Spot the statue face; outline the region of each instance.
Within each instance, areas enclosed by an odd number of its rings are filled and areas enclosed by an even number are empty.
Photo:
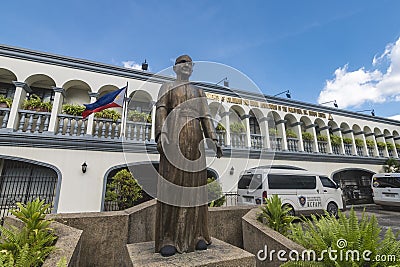
[[[192,74],[193,70],[193,62],[189,61],[190,62],[184,62],[177,64],[174,66],[174,70],[177,75],[187,76],[188,77]]]

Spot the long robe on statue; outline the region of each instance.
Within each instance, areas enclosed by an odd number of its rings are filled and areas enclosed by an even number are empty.
[[[161,87],[156,106],[156,116],[155,127],[156,141],[164,135],[168,143],[164,143],[160,153],[159,176],[157,194],[155,238],[155,249],[158,253],[163,246],[170,245],[174,246],[179,253],[194,251],[198,240],[203,240],[208,244],[212,243],[208,230],[207,180],[206,162],[204,144],[204,137],[217,140],[215,131],[208,107],[206,97],[203,90],[195,87],[188,82],[177,82],[166,83]]]

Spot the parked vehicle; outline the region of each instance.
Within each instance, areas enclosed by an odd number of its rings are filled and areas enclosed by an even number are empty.
[[[320,213],[325,210],[336,216],[339,209],[343,209],[342,191],[336,183],[326,176],[313,173],[305,170],[297,169],[270,169],[254,168],[243,172],[240,176],[238,184],[238,201],[239,205],[250,205],[255,204],[259,205],[265,203],[265,199],[272,195],[278,195],[281,199],[283,204],[291,208],[291,215],[301,214]]]
[[[376,204],[384,206],[400,206],[400,173],[379,173],[374,175],[373,175],[371,184],[373,193],[373,199]]]

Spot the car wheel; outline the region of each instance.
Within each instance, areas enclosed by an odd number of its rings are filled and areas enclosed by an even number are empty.
[[[293,207],[291,205],[287,204],[285,205],[284,206],[284,207],[288,207],[289,209],[287,213],[287,215],[291,216],[295,216],[295,211]]]
[[[337,217],[338,215],[338,207],[334,202],[330,202],[327,207],[327,211],[329,214],[329,215]]]

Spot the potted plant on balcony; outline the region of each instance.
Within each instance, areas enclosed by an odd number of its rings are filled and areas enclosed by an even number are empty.
[[[353,144],[352,143],[352,139],[347,137],[343,138],[343,143],[349,145]]]
[[[275,128],[269,128],[269,136],[273,137],[278,135],[278,130]]]
[[[338,146],[342,144],[342,138],[340,136],[334,135],[330,135],[331,143],[331,145],[336,146]]]
[[[369,148],[373,148],[375,145],[374,141],[369,139],[367,139],[366,142],[367,147]]]
[[[386,143],[384,142],[378,141],[377,143],[377,147],[380,149],[384,149],[386,147]]]
[[[394,145],[392,143],[386,142],[386,146],[388,151],[393,151],[394,149]]]
[[[231,133],[235,133],[237,134],[244,133],[245,129],[244,125],[240,122],[235,122],[231,124],[230,125],[230,129]]]
[[[224,126],[220,123],[219,122],[216,128],[216,131],[219,132],[225,132],[226,130]]]
[[[7,98],[3,95],[0,95],[0,108],[10,108],[12,104],[12,100],[11,98]]]
[[[130,112],[129,110],[127,117],[129,121],[138,122],[151,122],[151,115],[145,112],[139,112],[136,110],[131,110]]]
[[[327,142],[328,141],[328,137],[325,135],[319,135],[321,134],[317,135],[317,140],[323,142]]]
[[[297,138],[297,134],[291,129],[287,129],[286,132],[286,137],[289,138]]]
[[[356,146],[359,147],[363,147],[364,146],[364,142],[363,139],[357,138],[356,137],[355,142]]]
[[[98,118],[112,119],[114,122],[121,118],[121,114],[116,111],[117,110],[106,109],[99,112],[95,113],[95,117]]]
[[[306,132],[302,132],[302,136],[303,140],[308,141],[313,141],[314,139],[314,135],[312,133]]]
[[[74,104],[64,104],[62,108],[62,112],[65,114],[76,116],[82,116],[82,112],[85,110],[85,106]]]
[[[40,97],[34,94],[32,94],[29,99],[25,99],[23,104],[22,107],[23,109],[28,110],[43,112],[50,112],[52,109],[52,103],[50,102],[43,102],[40,98]]]
[[[397,150],[400,150],[400,144],[398,143],[396,143],[395,146]]]

